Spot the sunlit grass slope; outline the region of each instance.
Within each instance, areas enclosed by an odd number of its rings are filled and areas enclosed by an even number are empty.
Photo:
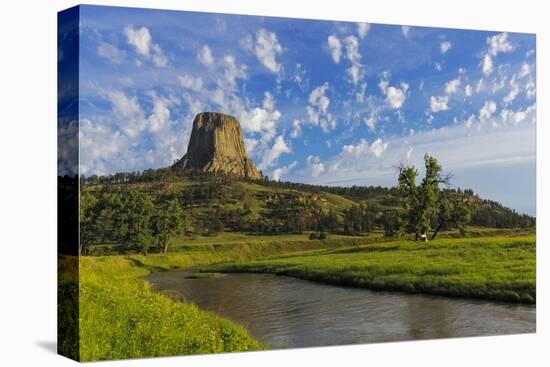
[[[203,311],[191,304],[176,302],[158,293],[151,291],[147,283],[135,278],[148,273],[147,268],[121,256],[81,259],[80,308],[80,361],[87,361],[210,353],[255,350],[265,348],[253,339],[243,327],[208,312]]]
[[[519,302],[534,303],[536,296],[536,255],[535,236],[508,237],[500,236],[459,239],[442,239],[425,243],[406,241],[397,241],[335,249],[310,251],[298,254],[224,264],[210,268],[215,271],[236,272],[254,272],[273,273],[334,284],[363,287],[376,290],[394,290],[407,292]]]

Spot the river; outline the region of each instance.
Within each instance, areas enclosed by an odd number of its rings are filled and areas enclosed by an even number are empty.
[[[391,292],[372,291],[364,289],[327,285],[284,276],[265,274],[223,274],[217,277],[196,279],[188,272],[178,270],[151,274],[144,278],[151,283],[154,290],[176,292],[202,309],[215,312],[246,327],[253,336],[275,348],[287,348],[352,344],[423,339],[529,333],[536,332],[536,310],[534,306]]]

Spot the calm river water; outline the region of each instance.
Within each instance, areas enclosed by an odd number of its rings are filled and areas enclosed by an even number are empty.
[[[244,326],[258,339],[276,348],[308,347],[421,339],[526,333],[535,332],[535,306],[529,306],[400,293],[371,291],[364,289],[333,286],[282,276],[267,274],[225,274],[218,277],[191,280],[189,272],[179,271],[153,273],[146,277],[156,291],[170,290],[178,292],[189,302],[194,303],[202,309],[215,312]]]

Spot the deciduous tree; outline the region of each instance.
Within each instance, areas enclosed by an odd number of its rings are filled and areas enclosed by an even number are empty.
[[[167,203],[165,207],[162,207],[156,210],[153,219],[153,234],[156,239],[158,247],[163,254],[167,253],[170,241],[172,237],[185,231],[185,218],[180,204],[177,199],[172,199]]]

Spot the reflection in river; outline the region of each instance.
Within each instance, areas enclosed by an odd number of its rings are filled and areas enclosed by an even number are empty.
[[[203,309],[215,312],[243,325],[257,338],[275,348],[321,346],[436,338],[525,333],[535,332],[535,306],[529,306],[399,293],[375,292],[363,289],[333,286],[287,277],[264,274],[229,274],[204,279],[191,279],[188,273],[181,271],[153,273],[145,278],[152,283],[155,290],[168,290],[180,292],[188,302],[194,303]]]

